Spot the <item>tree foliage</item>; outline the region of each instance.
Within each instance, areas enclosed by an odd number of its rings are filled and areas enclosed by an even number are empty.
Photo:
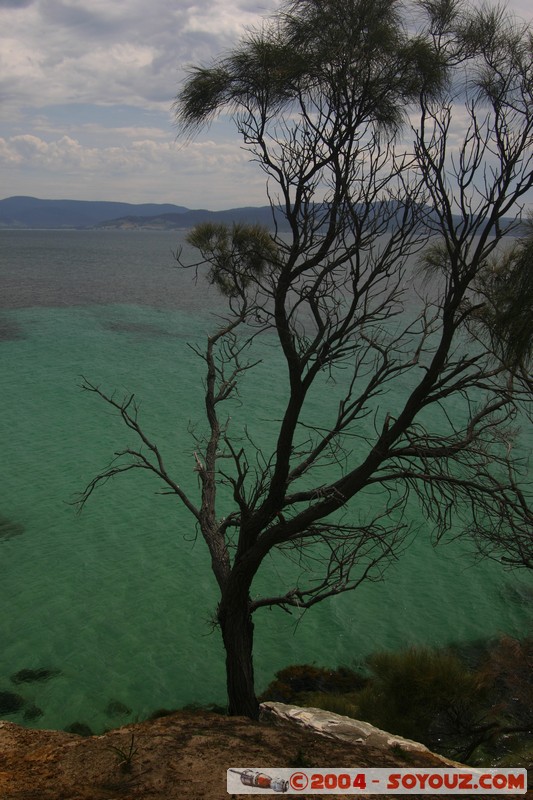
[[[294,110],[299,113],[304,102],[326,106],[338,117],[337,130],[370,120],[387,128],[395,128],[404,118],[404,101],[412,100],[423,85],[434,90],[443,82],[444,70],[431,45],[421,37],[410,37],[402,22],[402,5],[390,0],[380,0],[376,3],[369,0],[334,0],[328,3],[317,0],[295,0],[284,5],[278,14],[260,29],[251,33],[228,55],[209,67],[193,68],[176,102],[176,114],[183,131],[192,133],[209,123],[223,110],[241,117],[248,114],[261,117],[268,122]]]
[[[527,371],[533,354],[533,221],[531,221],[525,236],[500,257],[494,257],[484,270],[479,273],[478,290],[484,301],[478,312],[478,318],[497,356],[512,369]]]
[[[235,298],[244,295],[251,285],[262,277],[267,269],[274,269],[277,261],[277,248],[268,232],[257,225],[234,224],[230,229],[226,225],[207,222],[199,225],[186,236],[187,243],[199,250],[203,259],[211,266],[207,276],[209,282],[217,287],[222,294],[229,298]]]
[[[387,565],[398,557],[413,531],[407,503],[418,500],[433,539],[466,533],[480,540],[524,535],[531,521],[524,466],[513,447],[513,424],[528,394],[510,353],[509,313],[499,326],[489,319],[494,303],[505,314],[487,267],[498,257],[507,282],[506,262],[519,272],[527,242],[503,257],[500,248],[519,223],[525,195],[533,185],[532,34],[499,11],[473,8],[451,0],[428,0],[413,6],[396,0],[301,0],[289,3],[212,66],[192,69],[176,101],[176,115],[183,132],[190,137],[220,114],[230,114],[247,150],[265,173],[274,233],[247,227],[202,226],[188,236],[208,265],[208,277],[228,300],[226,318],[198,352],[206,365],[204,435],[197,438],[194,467],[199,477],[199,495],[184,492],[179,480],[169,474],[162,450],[144,434],[133,397],[120,402],[88,381],[84,386],[110,403],[139,438],[139,448],[127,448],[87,486],[82,502],[106,479],[138,467],[152,472],[184,503],[205,540],[220,593],[217,617],[226,651],[230,712],[257,716],[253,671],[253,613],[266,606],[301,610],[381,576]],[[254,365],[254,342],[267,332],[283,357],[286,400],[279,419],[269,420],[270,444],[258,445],[245,425],[254,409],[241,409],[243,425],[225,407]],[[255,596],[253,581],[269,553],[283,553],[296,563],[292,584]],[[313,418],[311,399],[317,390],[330,392],[331,402],[322,420]],[[425,265],[425,283],[411,268],[417,256]],[[277,214],[284,216],[288,234],[276,230]],[[481,322],[490,332],[489,339],[474,333]],[[221,510],[229,492],[232,508]]]

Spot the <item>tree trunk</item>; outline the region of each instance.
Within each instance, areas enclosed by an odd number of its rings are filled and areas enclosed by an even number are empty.
[[[257,719],[259,715],[259,705],[255,695],[253,665],[253,631],[254,627],[249,607],[249,597],[241,598],[233,596],[231,601],[226,597],[221,603],[218,616],[221,627],[226,656],[227,689],[230,715],[246,716],[252,719]]]

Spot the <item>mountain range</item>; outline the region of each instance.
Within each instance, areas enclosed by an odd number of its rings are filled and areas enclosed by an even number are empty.
[[[21,229],[35,228],[42,229],[85,229],[89,228],[132,229],[138,228],[159,230],[183,228],[187,229],[206,221],[259,223],[270,227],[272,223],[272,212],[270,206],[260,207],[246,207],[214,212],[203,209],[195,210],[172,204],[133,204],[120,202],[41,199],[23,196],[15,196],[0,200],[0,228]]]
[[[271,229],[275,221],[278,231],[283,232],[288,231],[288,224],[280,209],[274,208],[274,215],[271,206],[234,208],[220,211],[201,209],[192,210],[186,207],[172,204],[133,204],[121,202],[41,199],[23,196],[15,196],[0,200],[0,229],[108,229],[131,230],[139,229],[162,230],[190,229],[202,222],[207,222],[259,224]],[[501,226],[514,225],[514,219],[501,219]],[[521,226],[513,230],[511,235],[521,235]],[[462,221],[458,216],[457,225],[463,225]]]

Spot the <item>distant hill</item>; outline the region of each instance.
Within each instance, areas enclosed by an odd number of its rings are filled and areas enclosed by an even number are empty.
[[[273,225],[272,209],[268,206],[263,207],[250,207],[236,208],[220,211],[210,211],[203,209],[185,211],[181,213],[162,213],[155,216],[145,216],[131,215],[115,219],[111,219],[101,223],[97,227],[101,228],[170,230],[177,229],[189,229],[202,222],[210,222],[229,223],[238,222],[250,224],[259,224],[271,229]],[[276,220],[281,231],[287,228],[287,223],[280,213],[276,213]]]
[[[185,207],[171,204],[132,204],[119,202],[39,199],[34,197],[16,196],[0,200],[0,228],[80,229],[89,228],[118,229],[141,229],[164,230],[191,228],[201,222],[209,221],[229,223],[233,222],[256,223],[272,228],[272,212],[270,206],[260,207],[245,207],[213,212],[204,209],[192,210]],[[286,228],[286,221],[278,215],[280,229]]]
[[[50,200],[31,197],[18,196],[0,200],[0,229],[5,228],[85,229],[89,228],[129,230],[141,229],[162,230],[189,229],[202,222],[208,222],[260,224],[270,229],[274,226],[271,206],[234,208],[220,211],[211,211],[203,209],[192,210],[185,207],[171,204],[133,204],[117,202],[69,200]],[[288,231],[288,224],[280,209],[276,208],[273,213],[279,232]],[[512,219],[503,219],[502,226],[512,223]],[[514,230],[512,235],[521,235],[519,228]]]
[[[41,199],[23,196],[15,196],[0,201],[0,228],[91,228],[107,220],[128,215],[137,216],[153,216],[163,214],[180,214],[189,210],[185,207],[169,204],[132,204],[119,202]]]

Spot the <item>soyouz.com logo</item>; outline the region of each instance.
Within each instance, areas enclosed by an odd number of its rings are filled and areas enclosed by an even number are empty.
[[[492,795],[525,794],[527,790],[527,771],[523,769],[494,769],[478,770],[469,768],[447,769],[416,768],[408,769],[368,769],[312,768],[304,769],[235,767],[227,770],[227,790],[229,794],[321,794],[344,794],[348,795],[369,794],[454,794],[485,795],[489,791]]]

